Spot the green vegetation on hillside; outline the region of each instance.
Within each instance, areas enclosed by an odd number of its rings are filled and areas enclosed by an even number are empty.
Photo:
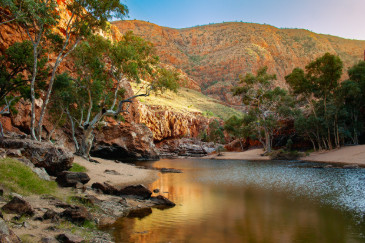
[[[19,161],[14,159],[6,158],[0,160],[0,184],[6,188],[12,191],[23,195],[38,194],[53,194],[56,192],[57,186],[56,182],[52,181],[46,181],[42,180],[28,167]]]
[[[182,112],[198,112],[208,117],[217,117],[221,118],[225,120],[234,115],[241,117],[243,114],[235,109],[229,107],[221,104],[216,100],[205,95],[197,91],[185,88],[180,88],[178,93],[167,91],[162,94],[152,94],[147,97],[142,97],[138,98],[140,102],[148,105],[165,107],[174,110]],[[132,82],[132,88],[136,93],[139,89],[140,85]]]

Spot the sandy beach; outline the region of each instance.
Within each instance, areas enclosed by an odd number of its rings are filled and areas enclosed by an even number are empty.
[[[83,166],[87,168],[87,173],[91,179],[87,184],[87,185],[91,186],[93,183],[98,182],[100,183],[107,182],[112,185],[117,186],[124,186],[140,184],[149,184],[158,179],[158,171],[154,170],[142,169],[129,164],[121,163],[117,163],[113,161],[99,158],[93,158],[100,163],[96,163],[90,162],[79,156],[75,156],[74,161],[76,163]],[[115,174],[106,173],[105,174],[106,170],[112,171]]]
[[[330,163],[353,164],[357,164],[361,166],[365,166],[365,145],[359,145],[355,146],[348,146],[333,150],[329,151],[313,152],[308,156],[299,158],[299,160],[305,161],[309,161]],[[209,155],[204,157],[206,159],[216,159],[223,160],[227,159],[232,160],[270,160],[269,156],[260,156],[264,153],[262,149],[254,149],[241,152],[223,152],[221,157],[216,154]]]

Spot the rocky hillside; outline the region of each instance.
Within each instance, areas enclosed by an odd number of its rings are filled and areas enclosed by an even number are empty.
[[[236,84],[239,75],[256,71],[260,66],[267,65],[270,72],[276,73],[278,78],[278,85],[285,86],[284,77],[296,67],[304,68],[307,63],[327,52],[338,54],[344,62],[346,68],[363,59],[363,54],[365,47],[365,41],[343,39],[338,37],[313,33],[307,30],[299,29],[280,29],[273,26],[238,22],[217,24],[181,29],[175,29],[163,27],[143,21],[119,21],[112,24],[122,33],[130,30],[154,43],[157,48],[157,53],[160,57],[162,62],[173,65],[177,68],[181,69],[199,84],[204,93],[216,98],[233,103],[237,102],[237,98],[233,98],[229,91],[232,86]]]

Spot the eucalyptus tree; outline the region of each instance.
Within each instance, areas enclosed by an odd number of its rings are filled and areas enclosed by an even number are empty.
[[[0,57],[0,108],[1,106],[0,114],[10,114],[13,104],[21,98],[30,99],[30,89],[29,84],[32,80],[33,58],[33,50],[32,43],[28,40],[21,42],[17,42],[10,46]],[[49,69],[46,65],[47,60],[44,56],[37,59],[37,72],[35,90],[35,95],[39,98],[39,91],[43,89],[45,84],[44,81],[48,75]],[[1,126],[1,135],[3,134]]]
[[[258,70],[256,75],[249,73],[242,77],[240,77],[240,82],[241,86],[233,88],[234,95],[241,95],[243,104],[247,106],[248,113],[244,118],[244,120],[246,127],[244,132],[249,136],[258,139],[263,144],[265,152],[271,152],[274,131],[280,126],[279,121],[286,118],[290,114],[292,105],[293,104],[291,98],[285,90],[275,86],[273,82],[276,78],[276,75],[267,74],[267,67],[263,67]]]
[[[119,0],[100,0],[96,1],[92,0],[74,0],[67,3],[64,10],[60,5],[60,11],[64,11],[66,17],[60,21],[62,21],[64,27],[59,27],[59,32],[50,34],[49,38],[53,43],[55,53],[58,53],[55,62],[54,62],[51,76],[45,98],[41,108],[41,111],[37,127],[38,140],[41,140],[43,119],[46,113],[46,109],[49,102],[58,68],[63,61],[77,46],[82,40],[93,34],[98,33],[101,31],[109,31],[109,24],[108,20],[117,18],[120,19],[128,13],[128,9],[125,5],[121,4]]]
[[[154,88],[154,80],[158,80],[164,76],[157,73],[154,66],[158,64],[158,58],[154,56],[152,44],[129,32],[124,35],[121,41],[112,43],[100,36],[91,36],[77,47],[72,55],[76,69],[76,74],[74,78],[69,75],[58,75],[56,81],[54,99],[52,102],[53,106],[59,107],[64,110],[69,120],[71,127],[73,139],[77,153],[88,159],[94,138],[93,131],[107,115],[119,119],[121,114],[128,111],[129,106],[124,104],[133,102],[133,99],[140,96],[148,96]],[[147,85],[144,93],[138,93],[129,97],[125,97],[125,82],[132,80],[139,82],[141,78],[147,78],[147,75],[152,82]],[[80,144],[75,134],[78,129],[81,133]]]

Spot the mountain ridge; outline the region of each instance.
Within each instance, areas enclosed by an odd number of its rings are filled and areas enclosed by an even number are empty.
[[[178,29],[163,27],[145,21],[133,20],[111,22],[122,34],[130,30],[155,44],[158,54],[163,62],[174,66],[184,71],[199,84],[205,94],[233,104],[238,104],[239,100],[230,93],[231,86],[237,85],[238,77],[248,72],[254,72],[261,66],[268,66],[269,72],[277,74],[278,79],[275,84],[285,87],[284,77],[291,72],[293,68],[298,67],[303,68],[311,61],[327,52],[339,55],[343,61],[346,69],[362,59],[365,47],[365,40],[352,40],[330,35],[316,33],[303,29],[278,28],[270,25],[238,22],[228,22]],[[347,79],[345,74],[342,79]]]

